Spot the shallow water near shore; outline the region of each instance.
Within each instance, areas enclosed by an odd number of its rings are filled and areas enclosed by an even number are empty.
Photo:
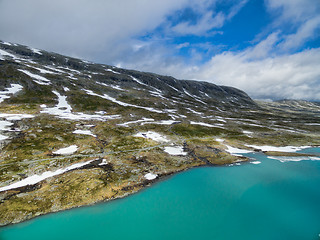
[[[262,164],[245,163],[239,166],[210,167],[196,168],[173,176],[127,198],[87,207],[47,215],[23,223],[5,227],[0,229],[0,240],[17,239],[133,239],[266,239],[300,239],[320,239],[320,161],[281,162],[277,160],[271,159],[260,153],[246,154]],[[320,147],[301,151],[306,152],[320,153]]]

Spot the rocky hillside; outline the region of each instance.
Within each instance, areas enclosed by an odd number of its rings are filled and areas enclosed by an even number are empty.
[[[172,77],[118,68],[112,66],[97,64],[15,44],[0,41],[0,224],[4,225],[21,221],[43,214],[122,197],[134,192],[164,176],[196,166],[229,164],[235,166],[250,159],[238,154],[264,150],[265,144],[279,149],[268,154],[283,154],[281,146],[291,145],[291,149],[303,145],[319,145],[320,139],[319,104],[306,102],[285,101],[269,103],[255,102],[242,91],[231,87],[219,86],[205,82],[182,80],[178,80]]]

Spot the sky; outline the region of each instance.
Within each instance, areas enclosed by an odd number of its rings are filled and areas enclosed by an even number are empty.
[[[0,0],[0,39],[91,61],[126,68],[172,76],[181,79],[207,81],[215,84],[235,87],[245,91],[254,99],[272,100],[287,99],[299,99],[320,101],[320,0],[164,0],[158,1],[148,0]]]

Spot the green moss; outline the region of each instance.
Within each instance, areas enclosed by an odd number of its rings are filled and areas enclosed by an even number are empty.
[[[229,136],[238,135],[240,134],[238,132],[230,131],[225,129],[212,127],[206,127],[198,125],[184,124],[177,124],[172,127],[172,131],[177,134],[181,136],[188,137],[198,137],[217,136],[222,135],[224,134]]]
[[[12,104],[24,104],[28,103],[29,104],[54,104],[56,103],[55,99],[57,99],[56,95],[55,94],[54,95],[50,86],[45,86],[41,85],[41,87],[38,86],[37,88],[33,89],[25,89],[20,92],[14,96],[7,100],[7,103]]]

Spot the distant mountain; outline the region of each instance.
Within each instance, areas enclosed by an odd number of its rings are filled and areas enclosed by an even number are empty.
[[[320,145],[320,104],[303,101],[255,102],[244,92],[235,88],[215,85],[207,82],[179,80],[172,77],[124,69],[111,66],[93,63],[12,43],[0,42],[0,225],[5,225],[29,219],[39,215],[126,196],[139,190],[164,176],[198,166],[235,165],[251,160],[239,154],[257,151],[266,151],[265,154],[295,157],[298,153],[287,153],[288,149],[293,151],[304,145]],[[292,147],[280,148],[288,145]]]
[[[178,101],[174,104],[180,104],[193,106],[195,103],[200,108],[205,108],[209,106],[217,111],[232,108],[251,108],[256,105],[248,95],[242,91],[231,87],[219,86],[207,82],[178,80],[172,77],[118,68],[111,66],[91,63],[81,60],[34,49],[19,45],[7,43],[0,43],[2,63],[1,64],[0,74],[1,87],[7,87],[14,83],[18,83],[23,86],[23,94],[31,93],[35,91],[39,92],[37,102],[44,101],[49,96],[40,96],[41,92],[45,93],[49,90],[63,91],[64,86],[69,88],[68,97],[72,101],[73,94],[78,94],[87,95],[86,90],[99,91],[116,98],[129,99],[129,102],[140,101],[142,105],[147,106],[152,102],[156,101],[160,109],[167,107],[175,101]]]

